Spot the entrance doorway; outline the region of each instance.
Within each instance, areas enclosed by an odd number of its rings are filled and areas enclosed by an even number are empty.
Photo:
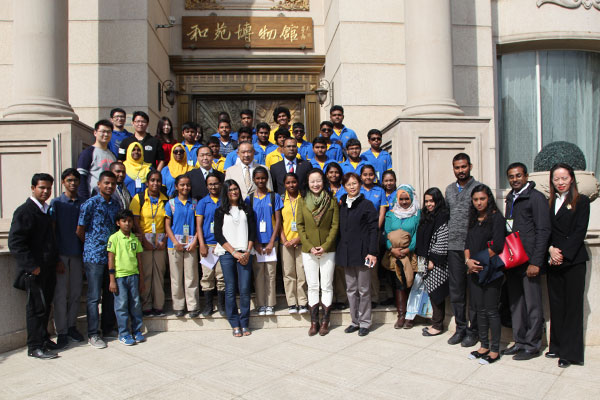
[[[252,96],[194,96],[192,100],[192,117],[194,122],[198,123],[205,141],[211,135],[217,132],[218,114],[224,111],[228,113],[231,119],[232,125],[232,131],[236,131],[241,127],[240,116],[240,111],[244,109],[248,109],[252,111],[254,116],[254,126],[260,122],[266,122],[274,129],[277,125],[273,118],[273,112],[276,107],[281,106],[287,107],[290,111],[291,115],[291,124],[295,122],[302,122],[306,127],[304,98],[302,96],[260,95]]]

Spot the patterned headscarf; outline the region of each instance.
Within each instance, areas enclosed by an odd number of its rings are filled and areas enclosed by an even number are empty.
[[[413,216],[418,214],[420,207],[417,195],[414,187],[408,184],[402,184],[398,186],[396,195],[393,206],[391,210],[397,218],[402,219],[409,218]],[[399,203],[398,200],[399,195],[403,193],[407,193],[411,201],[411,205],[407,208],[402,208]]]

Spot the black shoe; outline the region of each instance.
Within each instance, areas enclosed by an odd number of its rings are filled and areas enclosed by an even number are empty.
[[[204,307],[201,312],[203,317],[208,317],[212,315],[213,313],[214,306],[213,302],[214,294],[212,290],[208,291],[204,292],[205,299],[205,303]]]
[[[77,327],[72,327],[68,328],[68,337],[74,342],[84,342],[85,340],[83,336],[81,334],[76,328]]]
[[[45,342],[44,340],[43,348],[47,350],[58,350],[59,348],[59,346],[54,342],[49,339],[48,338]]]
[[[544,356],[547,358],[554,359],[559,358],[559,357],[558,353],[556,353],[548,351],[549,352],[546,352]]]
[[[381,305],[384,306],[391,306],[395,304],[395,297],[391,297],[381,302]]]
[[[465,334],[460,332],[456,332],[448,339],[447,343],[451,345],[455,345],[461,343],[465,337]]]
[[[338,302],[334,302],[331,307],[332,307],[332,310],[342,310],[343,308],[343,303]]]
[[[197,310],[193,310],[195,311],[190,311],[189,313],[189,317],[192,318],[198,318],[200,314],[201,313]]]
[[[154,316],[153,311],[152,309],[148,310],[144,310],[142,311],[143,317],[150,318],[148,317],[152,317]]]
[[[377,302],[371,302],[372,309],[378,308],[376,307],[380,304]]]
[[[422,335],[427,337],[436,336],[437,336],[443,333],[444,332],[440,331],[439,332],[434,334],[430,332],[428,328],[425,328],[424,330],[423,328]]]
[[[346,333],[353,333],[359,330],[359,327],[353,325],[349,325],[344,331]]]
[[[479,359],[484,357],[488,355],[490,351],[488,349],[486,352],[482,353],[476,350],[477,351],[472,351],[468,357],[470,359]]]
[[[512,346],[507,348],[501,351],[501,354],[504,355],[509,356],[517,354],[519,351],[519,349],[514,345]]]
[[[562,359],[562,358],[558,360],[558,367],[561,368],[568,368],[571,364],[571,362],[565,359]]]
[[[185,311],[183,310],[176,310],[175,312],[175,316],[179,318],[184,316],[185,315]]]
[[[369,334],[369,328],[359,328],[358,336],[365,336]]]
[[[69,343],[69,338],[67,334],[59,334],[57,338],[57,349],[64,349],[68,347]]]
[[[475,345],[479,342],[478,338],[474,335],[470,334],[467,334],[463,339],[461,342],[461,346],[466,348],[467,347],[471,347]]]
[[[349,308],[349,303],[340,303],[342,304],[341,306],[341,310],[344,310]]]
[[[518,353],[513,356],[513,360],[522,361],[530,360],[531,359],[539,356],[540,352],[539,351],[521,350]]]
[[[495,358],[491,358],[488,353],[487,355],[485,355],[480,359],[479,364],[485,365],[494,363],[500,359],[500,354]]]
[[[58,356],[57,354],[47,350],[41,349],[36,349],[28,351],[28,356],[36,358],[45,360],[57,358]]]

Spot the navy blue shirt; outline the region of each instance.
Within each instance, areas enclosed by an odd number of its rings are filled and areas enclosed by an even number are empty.
[[[81,256],[83,252],[83,245],[76,235],[76,231],[80,210],[82,203],[79,197],[74,200],[72,200],[63,193],[60,197],[53,199],[50,204],[49,213],[55,223],[55,231],[59,254],[65,256]]]
[[[80,226],[85,226],[85,239],[83,251],[83,261],[88,263],[103,264],[108,264],[107,247],[107,243],[110,236],[117,230],[115,218],[120,209],[120,205],[114,200],[106,201],[101,195],[97,195],[84,202],[81,206],[78,224]]]

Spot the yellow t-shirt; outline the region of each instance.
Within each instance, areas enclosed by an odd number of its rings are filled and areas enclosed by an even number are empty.
[[[134,215],[140,217],[140,227],[144,233],[152,233],[152,223],[154,222],[156,226],[156,233],[165,233],[165,208],[168,198],[162,193],[160,192],[158,204],[152,204],[148,195],[147,188],[143,193],[145,200],[140,211],[140,201],[138,195],[134,196],[130,204],[130,209]]]
[[[212,168],[218,171],[223,172],[224,172],[224,167],[225,157],[221,156],[218,160],[215,161],[214,158],[212,164]]]
[[[298,231],[291,231],[292,221],[296,223],[296,218],[299,211],[297,208],[298,198],[301,198],[300,193],[295,200],[291,201],[287,192],[286,191],[283,201],[284,206],[282,210],[282,219],[283,231],[287,240],[291,240],[298,237]]]
[[[277,127],[271,130],[270,133],[269,137],[269,141],[274,144],[277,144],[275,140],[275,133],[279,128],[279,126],[277,126]],[[289,132],[291,136],[292,134],[292,126],[290,124]]]
[[[357,162],[354,162],[350,161],[350,162],[354,169],[358,168],[357,167],[360,162],[361,161]]]

